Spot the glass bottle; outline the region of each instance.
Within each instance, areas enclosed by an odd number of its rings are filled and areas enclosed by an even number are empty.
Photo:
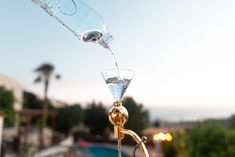
[[[98,43],[105,48],[110,49],[110,45],[113,41],[113,37],[106,31],[107,27],[107,24],[101,15],[100,15],[83,1],[81,0],[31,0],[45,10],[49,15],[53,17],[59,22],[75,34],[78,38],[84,42],[87,42]]]

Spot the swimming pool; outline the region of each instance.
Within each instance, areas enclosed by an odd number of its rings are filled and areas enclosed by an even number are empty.
[[[90,155],[91,153],[91,157],[118,157],[118,153],[117,149],[109,148],[110,147],[98,146],[91,146],[87,148],[85,148],[85,151],[89,153]],[[128,157],[123,151],[122,153],[122,157]]]
[[[118,152],[116,148],[115,147],[113,148],[109,146],[103,146],[95,145],[89,146],[91,145],[84,147],[74,146],[70,147],[58,146],[51,147],[46,149],[42,151],[37,152],[32,156],[35,157],[118,157]],[[124,152],[122,152],[122,157],[131,157],[127,155],[128,154]]]

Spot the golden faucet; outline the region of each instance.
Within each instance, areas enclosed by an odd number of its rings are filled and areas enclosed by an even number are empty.
[[[130,135],[137,143],[137,145],[140,145],[141,150],[144,156],[145,157],[149,157],[149,154],[143,141],[134,131],[126,129],[124,129],[124,125],[128,120],[128,112],[124,106],[121,105],[123,104],[119,101],[116,101],[109,111],[109,116],[108,114],[109,120],[114,126],[114,136],[117,140],[121,140],[123,139],[125,134]]]

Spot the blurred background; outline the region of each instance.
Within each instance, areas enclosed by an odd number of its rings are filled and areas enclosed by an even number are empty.
[[[235,35],[235,2],[231,0],[225,2],[220,0],[176,1],[171,0],[165,1],[154,0],[140,1],[130,1],[85,0],[88,4],[104,17],[108,25],[108,32],[115,37],[111,47],[117,58],[120,67],[135,70],[135,75],[122,100],[129,113],[129,120],[125,127],[149,138],[147,146],[151,156],[178,157],[235,157],[235,151],[235,96],[235,74],[233,70],[235,66],[235,48],[233,43]],[[84,43],[75,36],[30,0],[10,0],[0,2],[0,13],[1,23],[0,35],[0,125],[4,125],[0,131],[2,135],[0,139],[2,147],[1,154],[7,156],[67,156],[82,156],[98,154],[97,147],[105,156],[105,151],[113,150],[109,156],[117,156],[116,142],[113,136],[113,129],[107,118],[107,113],[113,102],[113,98],[108,89],[100,73],[103,69],[114,68],[114,60],[108,51],[97,44]],[[123,141],[123,156],[131,156],[135,142],[126,137]]]

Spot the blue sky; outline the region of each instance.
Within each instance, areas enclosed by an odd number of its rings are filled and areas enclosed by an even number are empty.
[[[195,1],[189,0],[154,0],[138,1],[87,0],[86,2],[104,17],[108,24],[108,30],[115,38],[112,48],[116,55],[120,67],[133,69],[136,74],[125,95],[133,96],[136,101],[144,104],[147,108],[151,108],[152,117],[161,117],[167,119],[180,119],[210,117],[227,116],[235,112],[235,48],[234,44],[235,32],[235,2],[231,0],[226,1],[218,0],[199,0]],[[32,70],[45,61],[51,63],[56,67],[55,72],[62,74],[62,80],[58,81],[52,79],[49,93],[49,97],[71,102],[77,102],[86,103],[92,100],[101,101],[107,104],[111,104],[113,100],[100,74],[103,69],[114,67],[112,58],[108,51],[97,45],[83,43],[70,32],[29,0],[5,0],[0,2],[0,35],[0,72],[5,74],[19,81],[26,89],[41,95],[42,91],[42,85],[36,85],[32,83],[36,75]]]

